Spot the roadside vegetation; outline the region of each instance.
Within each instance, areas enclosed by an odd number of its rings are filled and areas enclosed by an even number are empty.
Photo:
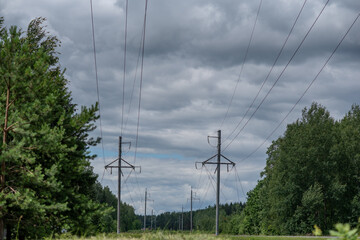
[[[89,240],[133,240],[137,239],[142,240],[209,240],[213,239],[226,240],[277,240],[275,239],[284,240],[303,240],[308,238],[300,237],[268,236],[241,236],[223,235],[215,236],[214,234],[196,233],[169,231],[155,231],[157,232],[135,233],[123,233],[118,235],[114,234],[107,234],[99,235],[88,238],[77,237],[71,236],[63,236],[58,239],[71,240],[69,239]],[[325,237],[320,237],[316,239],[328,239]]]
[[[312,239],[325,240],[329,239],[329,236],[320,236],[309,238],[309,236],[238,236],[223,234],[216,236],[213,234],[209,234],[197,232],[189,233],[191,232],[175,231],[150,231],[146,232],[130,232],[118,234],[100,234],[96,236],[85,238],[87,237],[80,237],[65,235],[57,236],[56,239],[61,239],[65,240],[69,239],[90,240],[133,240],[137,239],[142,240],[205,240],[209,239],[230,240],[299,240]],[[342,240],[355,240],[358,235],[350,232],[355,230],[346,230],[346,226],[344,229],[342,224],[340,227],[341,228],[339,232],[334,232],[333,237],[335,236]],[[54,239],[55,238],[50,238],[47,240]]]

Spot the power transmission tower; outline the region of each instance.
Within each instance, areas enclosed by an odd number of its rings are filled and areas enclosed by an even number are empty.
[[[151,231],[153,227],[153,210],[152,208],[151,215],[151,229],[150,227]]]
[[[144,231],[146,231],[146,213],[147,205],[147,201],[153,201],[155,200],[148,199],[147,187],[145,190],[145,203],[144,218]]]
[[[147,189],[145,189],[145,203],[144,218],[144,232],[146,229],[146,213],[147,199]]]
[[[154,230],[152,229],[156,230],[156,215],[155,217],[154,212],[152,208],[151,215],[151,230]]]
[[[217,179],[216,198],[216,230],[215,234],[218,235],[219,233],[219,212],[220,192],[220,166],[222,165],[226,165],[227,167],[228,172],[229,170],[229,165],[235,166],[235,163],[223,155],[221,153],[221,130],[218,130],[218,136],[208,136],[208,140],[209,142],[209,138],[217,138],[218,140],[217,151],[218,149],[217,154],[216,154],[210,158],[202,162],[196,162],[196,167],[197,169],[197,163],[201,163],[203,167],[206,164],[216,164],[217,166],[215,171],[217,172]],[[222,157],[228,161],[226,162],[221,162],[221,157]],[[217,161],[215,162],[211,162],[211,160],[215,158],[216,157],[217,157]]]
[[[156,230],[156,221],[157,217],[158,216],[154,215],[154,230]]]
[[[190,232],[192,232],[193,226],[193,216],[192,212],[194,211],[192,211],[193,205],[193,200],[200,200],[200,199],[196,197],[196,194],[195,192],[193,195],[193,191],[191,186],[190,204]],[[193,196],[194,194],[195,196]]]
[[[181,227],[182,232],[184,230],[183,227],[183,204],[182,206],[182,212],[181,217],[182,215]]]
[[[122,142],[122,138],[123,137],[119,136],[119,154],[118,158],[107,165],[106,164],[105,169],[110,168],[112,174],[112,170],[113,168],[117,168],[118,170],[118,194],[117,213],[117,232],[119,235],[120,231],[120,213],[121,193],[121,175],[123,175],[122,171],[120,170],[123,168],[130,168],[133,170],[135,170],[135,168],[140,168],[140,166],[135,166],[122,159],[122,144],[129,144],[129,149],[131,145],[131,143],[129,142]],[[118,164],[119,165],[112,166],[111,164],[115,163],[117,160]],[[124,164],[126,165],[122,165],[122,162],[126,163]]]

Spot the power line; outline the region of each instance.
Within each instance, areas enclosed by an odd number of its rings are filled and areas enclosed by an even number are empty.
[[[236,185],[237,194],[238,200],[239,204],[240,202],[240,196],[238,186]],[[236,177],[236,171],[235,173],[235,177]],[[237,178],[234,179],[238,180],[237,179]],[[241,185],[241,182],[240,183]],[[242,188],[242,185],[241,186]]]
[[[291,62],[297,53],[307,37],[322,14],[325,8],[329,2],[331,0],[327,0],[320,12],[314,21],[302,40],[299,45],[296,49],[286,65],[285,66],[267,93],[261,101],[255,110],[239,131],[226,147],[225,147],[223,151],[225,151],[232,143],[238,136],[247,125],[252,118],[259,109],[272,90],[279,80]]]
[[[137,63],[135,70],[134,78],[133,83],[131,95],[130,100],[129,106],[125,123],[124,129],[126,129],[130,112],[132,104],[132,101],[134,93],[136,80],[137,76],[137,72],[140,60],[141,52],[142,41],[143,35],[143,31],[141,35],[141,39],[140,41],[138,54]]]
[[[208,192],[210,188],[211,183],[212,184],[211,180],[207,182],[209,183],[208,184],[204,195],[200,203],[200,208],[199,206],[200,210],[205,202],[206,197]]]
[[[103,172],[102,177],[100,181],[100,183],[102,183],[105,173],[106,170],[104,168]]]
[[[105,158],[104,149],[104,145],[102,127],[102,117],[101,113],[99,88],[98,74],[97,65],[96,50],[94,25],[93,8],[92,4],[92,0],[90,0],[91,17],[92,31],[93,48],[94,64],[95,70],[96,86],[98,103],[99,109],[98,108],[99,113],[99,117],[100,133],[101,138],[102,154],[104,165],[106,165]]]
[[[289,32],[278,54],[272,66],[269,71],[260,88],[247,110],[237,125],[230,134],[226,138],[225,140],[226,142],[237,129],[241,124],[254,104],[264,86],[273,70],[275,66],[283,51],[283,50],[287,43],[289,38],[292,33],[295,26],[302,12],[307,1],[308,0],[304,0],[304,1],[300,10]]]
[[[241,180],[238,173],[236,166],[234,166],[235,170],[236,181],[237,179],[239,183],[243,194],[244,196],[245,198],[246,196],[243,186],[241,182]],[[240,203],[240,199],[239,197],[239,201]]]
[[[98,75],[97,66],[96,49],[94,28],[93,11],[92,0],[90,0],[91,14],[92,31],[93,41],[94,62],[95,66],[96,82],[97,92],[97,96],[99,105],[100,127],[100,132],[101,138],[103,141],[102,125],[100,105],[100,99],[99,86]],[[123,86],[122,105],[122,113],[121,128],[121,132],[123,131],[123,127],[124,105],[125,92],[126,68],[126,62],[127,40],[127,30],[128,8],[128,0],[126,0],[126,7],[125,28],[125,37],[124,58]],[[102,149],[104,165],[106,165],[104,154],[104,144],[102,140]],[[105,171],[103,173],[101,181],[103,180]],[[145,34],[145,28],[144,26],[143,34]],[[134,84],[135,86],[135,81],[136,77],[135,75]],[[130,196],[131,199],[133,203],[133,200],[131,196]],[[135,173],[136,179],[137,181],[137,176]],[[139,53],[141,49],[142,48],[139,48]],[[112,180],[110,184],[113,184]],[[142,43],[145,39],[143,38]],[[142,45],[144,48],[144,43]],[[134,90],[134,85],[133,87],[133,92]],[[129,107],[129,111],[130,113],[130,109]]]
[[[121,125],[121,134],[120,134],[122,137],[123,127],[124,111],[125,93],[125,89],[126,71],[126,62],[127,44],[127,29],[128,11],[128,0],[126,0],[126,4],[125,25],[124,44],[124,52],[123,69],[123,83],[122,100],[122,108]]]
[[[213,188],[214,192],[216,192],[216,189],[214,183],[213,185],[213,181],[216,185],[216,180],[214,178],[211,174],[209,170],[207,168],[205,164],[204,167],[206,169],[209,180]]]
[[[290,110],[282,120],[275,128],[259,146],[252,152],[246,157],[243,159],[239,161],[242,162],[246,160],[259,150],[262,145],[272,136],[285,120],[291,113],[302,99],[307,92],[316,80],[325,67],[333,56],[351,29],[358,19],[360,15],[360,13],[359,13],[350,26],[344,35],[331,54],[327,59],[319,71],[314,78],[310,83],[303,93]]]
[[[135,194],[139,195],[136,197],[141,200],[140,201],[141,205],[143,201],[141,190],[140,192],[140,186],[137,179],[137,173],[138,172],[134,171],[135,175],[135,177],[137,185],[134,182],[133,184],[130,180],[129,183],[130,185],[131,183],[132,189],[136,190],[135,191]],[[134,185],[134,183],[135,184],[135,188]]]
[[[134,163],[136,163],[137,152],[138,146],[139,126],[140,122],[141,99],[142,90],[143,74],[144,53],[145,49],[145,42],[146,26],[147,12],[147,8],[148,0],[145,0],[145,8],[143,26],[142,37],[142,41],[140,42],[141,48],[139,49],[139,56],[140,54],[140,49],[141,49],[141,63],[140,78],[139,97],[138,107],[137,126],[136,133],[135,148],[134,159]],[[135,172],[135,176],[137,187],[140,189],[139,181],[138,180],[137,175]],[[136,73],[135,71],[134,85],[135,85]],[[130,102],[129,111],[130,112],[131,103]],[[142,196],[141,198],[141,203],[142,201]],[[139,63],[139,59],[138,57],[138,61]]]
[[[137,124],[136,137],[135,150],[134,159],[134,163],[136,162],[138,143],[139,127],[140,119],[141,101],[142,91],[143,75],[143,71],[144,55],[145,45],[146,27],[147,9],[148,0],[145,0],[145,9],[144,18],[143,29],[142,48],[141,65],[141,69],[140,74],[141,72],[140,81],[139,98],[138,111]]]
[[[262,3],[262,0],[260,0],[259,6],[258,6],[256,18],[254,23],[250,37],[246,51],[241,68],[236,85],[235,86],[230,102],[228,106],[227,111],[224,118],[223,119],[221,125],[219,129],[221,129],[224,123],[224,122],[228,115],[230,108],[232,104],[235,93],[236,93],[237,87],[241,78],[241,77],[243,70],[248,54],[250,46],[252,41],[258,18]]]
[[[126,181],[125,180],[124,184],[126,188],[129,193],[130,199],[132,202],[134,209],[135,207],[135,203],[132,197],[131,192],[128,185]]]

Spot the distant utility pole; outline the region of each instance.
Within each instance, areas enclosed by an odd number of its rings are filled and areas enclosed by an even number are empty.
[[[193,226],[193,216],[192,212],[194,211],[192,211],[193,207],[193,200],[201,200],[198,198],[193,196],[193,192],[192,187],[191,188],[190,203],[190,232],[192,232]],[[196,194],[196,193],[194,194],[195,196]]]
[[[182,207],[182,212],[181,216],[182,216],[181,228],[182,232],[184,230],[183,227],[183,204]]]
[[[152,208],[151,215],[151,230],[156,229],[156,216],[154,216],[153,210]]]
[[[147,205],[147,201],[152,201],[154,200],[148,199],[147,187],[145,190],[145,204],[144,219],[144,232],[146,229],[146,213]]]
[[[155,231],[156,229],[157,224],[156,226],[156,220],[157,218],[155,214],[154,217],[154,227]]]
[[[146,213],[147,199],[147,187],[145,190],[145,203],[144,218],[144,231],[146,231]]]
[[[139,166],[135,166],[122,159],[122,144],[129,144],[130,147],[132,143],[128,142],[122,142],[122,138],[123,137],[119,136],[119,157],[115,160],[109,164],[105,166],[105,169],[110,168],[112,174],[112,169],[114,168],[118,168],[118,195],[117,214],[117,232],[119,235],[120,231],[120,213],[121,193],[121,177],[122,173],[121,169],[124,168],[130,168],[134,170],[136,169],[134,168],[140,168]],[[116,162],[117,160],[118,164],[119,165],[112,166],[110,165]],[[122,162],[126,163],[122,166]]]
[[[153,227],[153,210],[152,208],[151,215],[151,231]]]
[[[215,164],[217,165],[216,169],[217,173],[217,179],[216,198],[216,230],[215,234],[218,235],[219,233],[219,212],[220,192],[220,167],[223,163],[223,165],[227,165],[227,169],[229,172],[229,165],[235,166],[235,163],[228,159],[228,158],[221,154],[221,130],[218,130],[218,136],[208,136],[208,140],[209,142],[209,138],[217,138],[218,140],[217,150],[218,150],[217,154],[216,154],[210,158],[202,162],[196,162],[196,164],[201,163],[203,167],[206,164]],[[221,162],[221,157],[222,157],[228,161],[226,162]],[[211,160],[215,158],[216,157],[217,157],[217,161],[215,162],[211,162]],[[196,167],[197,169],[197,164]]]

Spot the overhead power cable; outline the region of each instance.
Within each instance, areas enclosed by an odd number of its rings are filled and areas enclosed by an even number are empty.
[[[123,129],[124,111],[125,93],[126,72],[126,62],[127,44],[127,29],[128,11],[128,0],[126,0],[126,4],[125,9],[126,7],[125,14],[125,26],[124,43],[124,52],[123,69],[123,83],[122,100],[122,108],[121,125],[121,135],[122,137]]]
[[[238,128],[241,124],[247,115],[250,110],[253,106],[259,95],[264,86],[273,70],[275,66],[283,51],[283,50],[287,43],[289,38],[292,33],[295,26],[302,12],[307,1],[308,0],[304,0],[304,1],[298,14],[287,36],[276,58],[266,77],[263,82],[259,90],[254,98],[252,102],[243,116],[237,125],[230,134],[226,137],[225,141],[227,141]]]
[[[239,161],[242,162],[246,160],[251,157],[254,153],[258,151],[263,144],[273,135],[295,108],[297,105],[302,99],[313,84],[317,79],[320,74],[331,59],[350,31],[353,26],[359,18],[360,17],[360,13],[359,13],[350,26],[344,35],[331,54],[327,59],[319,71],[302,94],[299,99],[298,99],[290,110],[281,121],[267,137],[257,148],[246,157],[243,159]]]
[[[131,99],[132,99],[133,95],[136,78],[136,75],[139,62],[140,50],[141,52],[141,64],[140,77],[139,98],[138,106],[137,125],[136,131],[135,148],[134,159],[134,163],[136,163],[137,154],[138,146],[139,126],[140,122],[141,99],[142,90],[143,74],[143,70],[145,42],[146,25],[147,15],[147,10],[148,0],[145,0],[145,8],[143,26],[141,39],[140,44],[138,60],[136,69],[135,74],[133,86],[133,90],[131,95]],[[140,187],[136,172],[135,173],[135,178],[138,189],[140,189]],[[131,101],[130,102],[128,114],[129,116],[131,105]],[[127,124],[128,118],[129,117],[127,117],[125,125]],[[140,196],[141,202],[143,202],[142,196],[141,198]]]
[[[227,117],[235,95],[239,82],[240,81],[243,70],[248,54],[250,46],[252,42],[253,37],[257,22],[258,18],[262,3],[262,0],[260,0],[259,7],[258,5],[257,13],[254,24],[252,28],[251,34],[244,57],[240,72],[231,98],[225,116],[222,121],[221,125],[219,129],[221,129]]]
[[[137,77],[137,73],[139,65],[141,53],[143,37],[144,32],[142,31],[141,35],[141,39],[140,41],[138,54],[137,63],[134,76],[132,89],[130,99],[127,115],[125,122],[124,129],[126,129],[130,113],[132,105],[133,95],[134,97],[135,85]],[[136,184],[135,186],[137,187],[140,198],[140,201],[143,202],[142,194],[140,190],[140,186],[137,178],[137,174],[135,171]]]
[[[209,179],[207,187],[205,191],[205,193],[202,198],[202,201],[201,199],[199,206],[199,208],[200,210],[205,202],[206,197],[208,192],[210,188],[210,186],[212,183],[210,179]]]
[[[295,56],[301,47],[307,37],[322,14],[325,8],[328,4],[330,0],[327,0],[320,12],[314,21],[302,40],[299,45],[296,49],[286,65],[285,66],[267,93],[261,101],[255,110],[249,118],[231,141],[226,146],[223,150],[224,151],[227,149],[238,136],[247,125],[249,122],[259,109],[272,90],[275,86],[289,65],[292,61]]]
[[[135,85],[137,77],[137,73],[139,65],[141,53],[142,44],[143,34],[143,30],[141,34],[141,39],[140,41],[138,54],[136,68],[135,67],[135,72],[134,76],[132,89],[130,99],[127,115],[124,126],[124,129],[126,129],[130,112],[131,110],[133,97],[135,89]]]
[[[136,138],[135,147],[134,162],[136,162],[137,153],[138,145],[139,128],[140,120],[141,101],[142,92],[143,74],[144,53],[145,49],[145,42],[146,30],[146,26],[147,10],[148,0],[145,0],[145,9],[144,18],[143,29],[142,48],[141,64],[140,77],[140,84],[139,95],[138,112],[137,123]]]
[[[102,156],[104,164],[104,167],[106,164],[105,160],[104,147],[103,135],[102,126],[102,120],[100,100],[99,85],[98,76],[97,63],[96,52],[95,33],[94,20],[93,13],[93,9],[92,0],[90,0],[91,17],[92,31],[93,52],[94,60],[95,73],[96,83],[97,97],[99,109],[98,108],[99,114],[99,118],[100,132],[102,151]]]
[[[235,173],[236,179],[239,183],[241,187],[242,192],[245,198],[246,198],[246,194],[244,190],[243,185],[242,185],[240,177],[237,170],[236,165],[235,168]],[[240,199],[239,197],[239,201],[240,203]]]

